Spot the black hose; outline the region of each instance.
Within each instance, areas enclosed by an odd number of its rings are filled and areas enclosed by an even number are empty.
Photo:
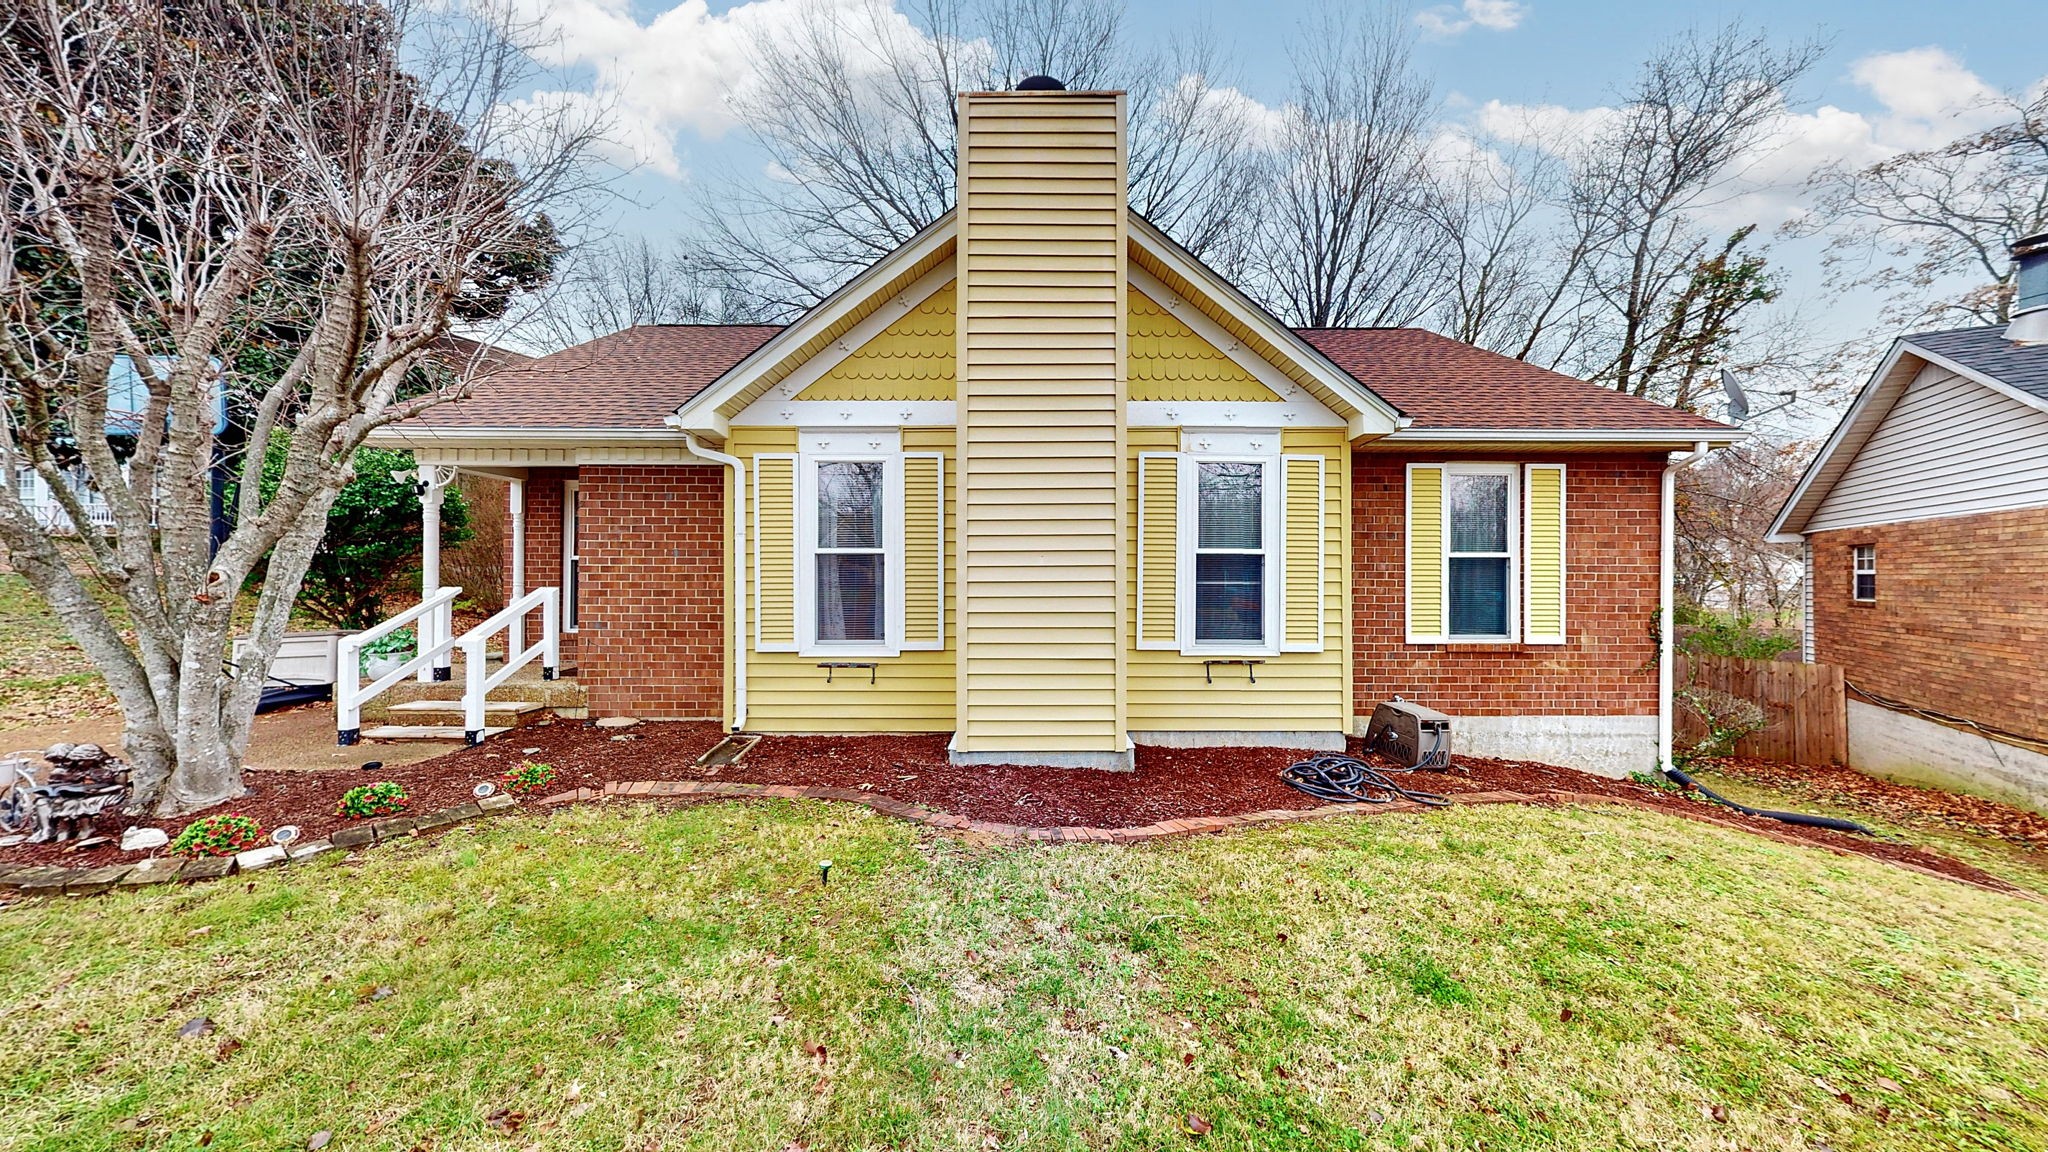
[[[1859,823],[1839,818],[1754,808],[1723,797],[1677,768],[1665,768],[1664,775],[1682,787],[1694,789],[1713,801],[1740,812],[1754,816],[1763,817],[1794,825],[1822,828],[1874,836],[1879,835],[1875,831]]]
[[[1312,796],[1334,803],[1387,803],[1403,799],[1430,806],[1443,806],[1450,802],[1442,795],[1405,788],[1388,777],[1409,770],[1403,769],[1380,770],[1348,755],[1329,753],[1315,756],[1282,769],[1281,776],[1285,783]]]

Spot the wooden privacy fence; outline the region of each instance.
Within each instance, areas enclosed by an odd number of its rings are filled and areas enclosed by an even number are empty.
[[[1741,740],[1736,747],[1737,755],[1797,764],[1845,764],[1848,753],[1844,673],[1839,666],[1681,654],[1675,672],[1678,686],[1717,690],[1762,706],[1769,721],[1764,729]],[[1679,749],[1690,747],[1706,735],[1705,724],[1684,702],[1675,702],[1675,739]]]

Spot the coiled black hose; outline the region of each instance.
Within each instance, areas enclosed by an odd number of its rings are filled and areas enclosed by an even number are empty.
[[[1665,768],[1664,775],[1682,787],[1695,789],[1712,801],[1749,815],[1768,818],[1794,825],[1816,827],[1875,836],[1875,831],[1859,823],[1839,818],[1754,808],[1728,799],[1699,783],[1684,772],[1675,768]]]
[[[1405,769],[1378,769],[1350,755],[1330,753],[1315,756],[1293,764],[1282,770],[1281,776],[1285,783],[1312,796],[1334,803],[1387,803],[1403,799],[1430,806],[1444,806],[1450,802],[1442,795],[1404,788],[1389,777],[1409,770]]]

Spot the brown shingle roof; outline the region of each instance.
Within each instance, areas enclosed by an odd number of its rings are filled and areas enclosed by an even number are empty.
[[[780,328],[768,325],[654,325],[629,328],[543,357],[501,369],[478,381],[473,395],[463,401],[436,406],[405,424],[410,428],[519,428],[596,429],[659,428],[673,411],[769,339]]]
[[[1570,377],[1420,329],[1297,329],[1305,340],[1348,373],[1410,417],[1417,428],[1504,429],[1729,431],[1726,425]]]
[[[767,341],[779,328],[767,325],[661,325],[630,328],[551,355],[502,368],[479,381],[471,399],[431,409],[407,425],[414,428],[598,429],[659,428],[667,416]],[[1411,417],[1416,428],[1726,431],[1726,426],[1417,329],[1304,329],[1299,334],[1342,369]]]

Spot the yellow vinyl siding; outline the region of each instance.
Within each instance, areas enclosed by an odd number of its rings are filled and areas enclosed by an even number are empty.
[[[1411,465],[1408,471],[1407,525],[1409,554],[1407,580],[1408,634],[1415,637],[1440,637],[1448,632],[1444,583],[1445,542],[1443,535],[1444,469],[1438,465]]]
[[[1141,569],[1137,574],[1141,594],[1135,608],[1141,645],[1177,646],[1177,609],[1178,561],[1177,538],[1178,492],[1178,460],[1170,448],[1139,457],[1141,472],[1134,490],[1142,501],[1136,530],[1141,556]]]
[[[755,589],[756,625],[748,630],[757,648],[793,648],[796,642],[794,593],[796,465],[793,436],[785,448],[774,449],[776,454],[753,460],[754,498],[751,512],[756,522],[753,537],[759,564],[758,581],[750,575],[750,583]]]
[[[748,652],[749,731],[776,733],[951,732],[955,701],[954,610],[950,578],[939,585],[949,590],[946,602],[945,650],[906,650],[896,657],[880,657],[873,685],[865,669],[838,669],[827,684],[826,670],[816,667],[825,658],[788,651]],[[915,554],[919,520],[930,526],[932,499],[917,497],[919,466],[926,468],[925,486],[929,492],[931,459],[913,455],[918,452],[953,454],[953,430],[908,428],[901,433],[905,458],[906,578],[906,627],[915,637],[920,599],[931,604],[931,593],[919,591]],[[771,598],[765,589],[793,584],[794,483],[786,498],[763,505],[761,522],[751,526],[750,539],[788,541],[772,553],[763,547],[763,596],[750,599],[750,614],[783,627],[794,642],[793,596],[780,590]],[[798,442],[795,428],[734,428],[725,449],[749,464],[749,476],[754,476],[753,458],[759,454],[794,453]],[[944,495],[945,555],[949,573],[954,557],[954,519],[950,489]],[[754,588],[754,553],[748,549],[748,588]],[[929,526],[924,529],[925,555],[931,555]],[[769,471],[792,462],[768,459]],[[754,620],[748,620],[747,636],[752,644]]]
[[[1216,666],[1207,682],[1202,656],[1183,656],[1178,648],[1142,649],[1132,642],[1127,653],[1128,727],[1137,732],[1311,731],[1343,732],[1350,714],[1347,580],[1348,561],[1350,452],[1344,430],[1334,429],[1288,430],[1282,436],[1282,453],[1289,457],[1314,456],[1323,458],[1320,503],[1305,493],[1287,501],[1283,549],[1295,552],[1298,527],[1321,525],[1323,562],[1319,573],[1297,571],[1289,564],[1288,593],[1322,597],[1322,651],[1288,651],[1260,657],[1253,684],[1242,666]],[[1140,453],[1177,451],[1180,434],[1178,429],[1146,428],[1129,432],[1130,517],[1134,524],[1140,513],[1135,495]],[[1151,618],[1149,558],[1146,618]],[[1130,582],[1132,601],[1137,584],[1134,570]],[[1148,526],[1147,553],[1152,552]]]
[[[1525,567],[1527,587],[1523,639],[1530,643],[1562,643],[1565,637],[1565,525],[1565,467],[1561,465],[1531,465],[1525,466],[1527,506],[1525,517],[1526,549]]]
[[[1129,398],[1135,401],[1214,401],[1275,402],[1280,398],[1181,319],[1141,291],[1129,290]]]
[[[938,649],[942,635],[942,504],[943,462],[941,456],[906,454],[904,461],[904,643],[906,648]]]
[[[1122,98],[1116,95],[991,93],[962,96],[957,299],[959,568],[958,750],[964,752],[1118,753],[1124,748],[1120,660],[1120,562],[1123,558],[1122,379],[1125,298],[1124,133]]]
[[[1321,512],[1324,501],[1323,473],[1328,467],[1325,457],[1290,455],[1282,459],[1284,514],[1283,572],[1284,584],[1282,639],[1285,646],[1307,648],[1320,646],[1322,609],[1319,593],[1324,576],[1323,542],[1327,531]]]
[[[936,401],[954,400],[954,373],[957,348],[955,286],[950,282],[847,356],[798,393],[794,400],[856,401],[861,400]]]

